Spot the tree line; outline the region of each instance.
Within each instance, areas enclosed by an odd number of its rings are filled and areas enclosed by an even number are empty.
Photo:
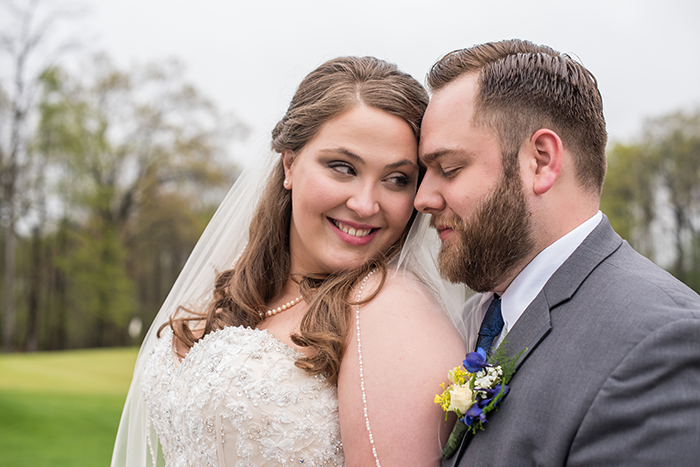
[[[231,139],[245,136],[245,126],[239,121],[221,114],[214,104],[184,80],[182,66],[174,60],[148,64],[128,70],[118,68],[105,54],[86,59],[78,71],[71,71],[39,46],[50,40],[48,25],[62,18],[56,10],[42,16],[39,1],[33,0],[19,6],[2,4],[14,20],[14,28],[3,31],[0,44],[6,70],[13,70],[0,81],[0,198],[2,261],[0,297],[3,350],[38,350],[123,345],[139,339],[137,322],[150,323],[195,243],[238,171],[225,150]],[[39,65],[29,66],[40,55]]]
[[[48,10],[42,16],[40,0],[27,0],[20,4],[0,2],[13,21],[0,34],[0,56],[3,72],[0,78],[0,244],[3,267],[0,271],[0,323],[3,350],[43,350],[135,344],[140,340],[139,321],[147,328],[218,203],[238,172],[227,156],[227,143],[245,135],[245,126],[239,120],[222,115],[215,105],[184,80],[182,66],[173,60],[123,70],[104,55],[91,57],[77,71],[61,65],[60,47],[42,51],[41,46],[51,42],[51,25],[66,18],[62,10]],[[635,142],[610,145],[602,206],[614,227],[633,247],[700,292],[700,111],[675,113],[649,120]]]
[[[693,111],[680,111],[647,120],[638,138],[631,144],[615,144],[608,151],[608,171],[603,192],[602,209],[610,218],[614,228],[640,252],[667,270],[696,291],[700,293],[700,108]]]

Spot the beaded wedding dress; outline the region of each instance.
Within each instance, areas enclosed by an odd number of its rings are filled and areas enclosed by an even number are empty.
[[[320,376],[311,376],[293,364],[302,354],[286,345],[264,330],[236,327],[227,327],[211,333],[195,344],[182,361],[178,360],[172,348],[172,331],[168,328],[152,351],[144,369],[142,390],[168,466],[236,466],[245,467],[283,465],[332,466],[344,465],[338,418],[337,390]],[[158,457],[152,451],[151,458]]]

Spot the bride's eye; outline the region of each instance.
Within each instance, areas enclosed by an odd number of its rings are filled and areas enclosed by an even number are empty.
[[[346,175],[356,175],[356,172],[353,166],[345,162],[337,161],[329,162],[328,166],[334,171]]]
[[[384,179],[395,186],[395,187],[400,188],[407,186],[411,183],[411,178],[406,175],[402,173],[393,173]]]

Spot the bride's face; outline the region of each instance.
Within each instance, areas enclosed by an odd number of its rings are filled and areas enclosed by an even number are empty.
[[[292,273],[327,273],[358,267],[378,252],[387,248],[400,237],[412,214],[418,176],[417,143],[411,128],[403,119],[374,108],[362,106],[350,110],[324,124],[318,134],[298,153],[283,152],[287,187],[292,190],[292,217],[290,229],[290,248],[292,263]]]

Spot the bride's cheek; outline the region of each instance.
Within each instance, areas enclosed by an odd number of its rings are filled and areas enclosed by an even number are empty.
[[[413,212],[414,208],[414,199],[415,197],[412,193],[410,196],[406,196],[403,200],[402,208],[401,210],[402,216],[405,220],[405,223],[407,223],[411,216]]]

